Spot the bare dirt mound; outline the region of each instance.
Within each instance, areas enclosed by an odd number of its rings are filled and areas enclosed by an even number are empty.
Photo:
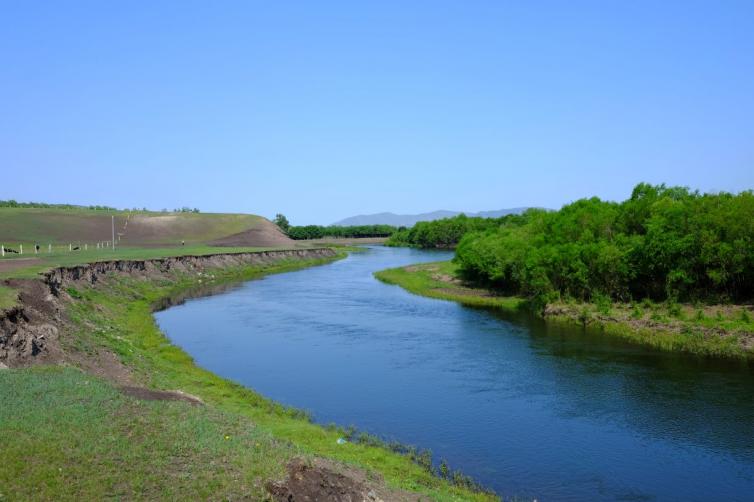
[[[156,401],[185,401],[195,405],[199,405],[203,404],[202,400],[195,396],[179,391],[164,391],[147,389],[142,387],[130,386],[124,386],[120,388],[123,393],[130,396],[141,400]]]
[[[276,502],[394,502],[420,501],[424,499],[419,496],[405,492],[387,489],[382,481],[377,479],[371,479],[361,470],[345,466],[323,459],[315,459],[311,464],[301,459],[294,459],[288,466],[288,478],[283,482],[268,482],[266,488]]]
[[[28,363],[39,363],[54,364],[61,361],[63,356],[59,341],[59,327],[62,322],[59,300],[53,296],[41,281],[31,280],[5,280],[6,285],[18,290],[19,305],[0,312],[0,361],[6,366],[13,367]]]
[[[232,247],[291,247],[295,246],[295,242],[284,234],[275,224],[265,219],[260,219],[260,222],[253,228],[210,242],[210,245]]]

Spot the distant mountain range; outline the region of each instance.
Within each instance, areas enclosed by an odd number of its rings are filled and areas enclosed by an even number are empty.
[[[410,215],[401,215],[389,212],[366,215],[359,215],[343,219],[333,224],[339,226],[353,226],[364,225],[385,224],[398,227],[402,226],[409,227],[421,221],[429,221],[456,216],[462,213],[459,211],[440,210],[432,212]],[[471,217],[479,217],[494,218],[504,216],[510,214],[519,214],[530,208],[525,207],[517,208],[504,209],[474,213],[463,213]]]

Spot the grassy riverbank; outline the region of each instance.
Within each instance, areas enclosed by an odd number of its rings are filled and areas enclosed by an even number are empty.
[[[689,352],[702,355],[754,359],[754,313],[749,305],[701,305],[643,302],[628,304],[605,302],[597,303],[583,303],[572,301],[548,303],[543,312],[544,317],[551,321],[575,323],[597,327],[607,334],[620,337],[666,350]],[[437,262],[385,270],[375,273],[375,277],[386,283],[398,285],[415,294],[441,299],[455,301],[468,306],[496,308],[511,312],[530,308],[525,298],[500,295],[493,291],[469,285],[459,276],[457,265],[451,262]]]
[[[190,245],[186,246],[149,248],[137,247],[119,247],[114,250],[108,249],[91,249],[72,252],[62,248],[55,249],[50,253],[45,251],[38,254],[24,255],[20,257],[6,257],[0,260],[0,281],[7,279],[32,279],[38,277],[42,273],[58,267],[71,267],[99,261],[124,260],[143,260],[185,256],[203,256],[215,254],[230,254],[265,251],[270,250],[300,249],[308,246],[301,246],[286,248],[256,247],[223,247],[203,245]],[[7,308],[15,304],[16,300],[16,294],[12,288],[0,284],[0,309]],[[351,248],[342,248],[346,250]]]
[[[436,500],[494,500],[493,496],[468,490],[439,478],[409,457],[380,447],[357,443],[338,444],[345,431],[312,424],[304,413],[276,404],[251,390],[197,367],[191,357],[169,341],[155,323],[151,310],[162,300],[189,291],[330,262],[347,254],[340,249],[335,257],[212,270],[199,276],[179,271],[158,279],[112,274],[92,286],[67,287],[66,310],[71,326],[61,341],[65,353],[76,354],[88,370],[109,375],[125,372],[129,383],[143,388],[179,391],[199,398],[206,405],[196,406],[186,402],[142,401],[123,395],[112,381],[68,368],[4,370],[0,372],[0,421],[3,425],[3,463],[10,468],[0,470],[0,495],[13,499],[97,499],[106,497],[179,499],[192,498],[226,499],[247,497],[257,501],[266,498],[265,481],[282,478],[286,462],[293,457],[322,457],[363,469],[389,487],[414,492]],[[105,354],[116,354],[115,364],[107,360]]]

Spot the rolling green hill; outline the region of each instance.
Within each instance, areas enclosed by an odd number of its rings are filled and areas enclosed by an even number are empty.
[[[156,247],[177,244],[184,240],[186,244],[210,244],[240,246],[284,246],[292,243],[274,224],[259,216],[246,214],[201,213],[176,213],[109,211],[82,209],[36,208],[0,208],[0,243],[7,245],[26,244],[30,247],[36,243],[44,248],[48,245],[87,244],[94,245],[98,242],[110,240],[112,235],[111,220],[114,215],[116,236],[120,245],[128,247]]]

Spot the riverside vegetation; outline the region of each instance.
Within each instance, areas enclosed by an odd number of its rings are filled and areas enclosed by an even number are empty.
[[[382,224],[349,226],[329,225],[330,226],[315,225],[297,226],[291,225],[288,219],[283,214],[277,214],[273,221],[289,238],[296,240],[309,240],[327,238],[364,238],[389,237],[398,230],[396,227]]]
[[[202,401],[202,406],[180,401],[142,401],[121,393],[114,382],[65,366],[4,370],[0,372],[0,419],[4,428],[3,468],[0,472],[0,495],[14,499],[86,499],[111,497],[171,499],[193,497],[225,499],[248,497],[256,500],[269,499],[268,481],[282,478],[286,463],[295,457],[331,459],[365,469],[394,489],[407,490],[438,500],[491,500],[495,497],[478,489],[468,478],[448,470],[447,465],[432,466],[427,453],[394,445],[385,445],[374,437],[351,430],[313,425],[306,413],[277,404],[242,386],[197,367],[190,356],[169,342],[156,324],[151,312],[167,298],[180,297],[192,289],[211,287],[328,262],[345,256],[347,250],[339,247],[333,257],[213,269],[197,274],[179,270],[154,277],[111,273],[98,279],[95,285],[84,282],[66,286],[62,297],[69,324],[60,342],[67,353],[79,355],[79,361],[95,361],[105,353],[114,354],[134,385],[150,389],[180,389],[183,394]],[[346,446],[338,443],[340,436],[352,439]]]
[[[526,306],[549,317],[568,317],[584,323],[597,320],[611,331],[662,347],[712,354],[751,355],[754,327],[750,302],[754,296],[754,195],[750,190],[737,194],[701,194],[682,187],[638,184],[629,199],[618,204],[594,198],[576,201],[557,211],[529,210],[523,214],[484,221],[462,217],[431,222],[406,232],[398,232],[389,240],[393,245],[403,242],[422,247],[445,247],[457,244],[453,265],[437,265],[434,270],[420,267],[377,273],[378,278],[401,285],[414,292],[455,299],[468,304],[500,304],[501,298],[514,297],[519,301],[503,301],[507,305]],[[465,285],[463,292],[447,286]],[[663,330],[667,336],[653,336]]]

